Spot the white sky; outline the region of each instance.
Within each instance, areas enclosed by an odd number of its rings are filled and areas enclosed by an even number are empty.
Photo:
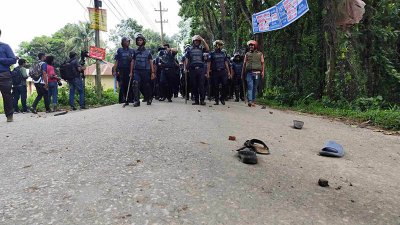
[[[1,10],[0,17],[0,28],[2,32],[0,40],[10,45],[12,49],[16,50],[22,41],[30,41],[36,36],[47,35],[51,35],[68,23],[75,23],[79,21],[85,21],[89,19],[87,11],[78,3],[80,2],[84,7],[93,6],[93,0],[0,0],[0,6]],[[130,17],[138,21],[139,24],[156,31],[160,33],[160,24],[154,22],[159,19],[159,12],[155,12],[154,8],[158,9],[160,0],[103,0],[103,8],[107,10],[108,30],[114,28],[119,22],[121,18],[125,19]],[[164,26],[164,32],[170,36],[179,32],[177,25],[180,19],[178,12],[180,7],[176,0],[162,0],[162,8],[168,8],[168,12],[163,13],[163,19],[169,21]],[[145,10],[142,15],[138,9],[141,5]],[[105,33],[101,32],[102,39],[108,39]],[[109,6],[119,18],[118,20],[109,9]],[[113,8],[112,4],[118,9],[121,15]],[[123,8],[124,12],[120,9]]]

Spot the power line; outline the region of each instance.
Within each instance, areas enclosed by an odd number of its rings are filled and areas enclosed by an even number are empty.
[[[126,17],[126,18],[130,18],[129,17],[123,8],[122,6],[121,8],[121,6],[118,1],[119,0],[116,0],[116,3],[117,5],[121,10]]]
[[[112,6],[117,12],[120,16],[122,18],[124,18],[117,8],[115,6],[111,0],[109,0],[109,2]]]
[[[123,20],[121,18],[116,15],[116,14],[112,9],[107,3],[105,0],[104,3],[105,3],[107,7],[115,17],[117,20]]]
[[[140,1],[133,0],[133,1],[138,8],[140,13],[141,13],[141,14],[145,19],[148,23],[150,27],[154,30],[155,30],[155,27],[152,21],[149,17],[148,14],[149,16],[149,14],[145,8],[141,5]]]
[[[76,0],[82,8],[84,11],[84,17],[87,22],[89,22],[89,21],[86,14],[87,12],[87,8],[85,7],[84,6],[79,0]]]

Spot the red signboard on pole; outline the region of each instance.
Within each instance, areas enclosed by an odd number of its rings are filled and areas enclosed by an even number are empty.
[[[89,53],[89,57],[100,60],[104,60],[106,55],[106,49],[102,48],[99,48],[94,46],[90,46]]]

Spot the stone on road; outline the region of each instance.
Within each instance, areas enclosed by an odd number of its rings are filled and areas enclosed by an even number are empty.
[[[0,170],[0,224],[74,224],[308,224],[400,224],[400,138],[346,125],[314,116],[248,107],[243,103],[227,102],[226,106],[209,107],[186,105],[178,99],[172,103],[156,102],[150,106],[143,105],[139,108],[117,105],[69,113],[63,116],[22,114],[15,115],[15,123],[0,122],[1,157]],[[236,150],[246,140],[253,138],[262,139],[270,147],[271,155],[258,155],[258,165],[248,165],[241,163],[236,156]],[[317,154],[326,140],[334,140],[343,145],[346,151],[345,158],[322,157]],[[303,120],[308,125],[302,130],[291,129],[293,119]],[[315,182],[322,177],[328,180],[331,187],[322,188]],[[238,141],[228,141],[228,136],[235,136]]]

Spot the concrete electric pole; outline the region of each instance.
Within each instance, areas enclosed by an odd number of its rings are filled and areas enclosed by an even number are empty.
[[[96,71],[95,82],[96,92],[99,97],[100,97],[102,93],[101,80],[101,74],[100,61],[98,60],[96,60]],[[100,47],[100,33],[99,29],[95,29],[95,45],[96,47]],[[94,0],[94,5],[96,10],[102,7],[102,2],[99,0]]]
[[[167,9],[162,9],[162,4],[160,0],[159,5],[159,9],[155,9],[155,11],[159,11],[160,13],[160,21],[157,21],[156,19],[156,23],[160,23],[161,25],[161,45],[165,44],[164,43],[163,36],[164,35],[163,30],[163,25],[164,23],[168,23],[168,20],[163,20],[162,14],[163,12],[167,12],[169,10]]]

